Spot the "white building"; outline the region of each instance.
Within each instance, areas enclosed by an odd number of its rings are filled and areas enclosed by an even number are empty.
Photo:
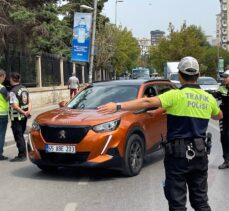
[[[219,15],[217,15],[217,18],[216,35],[219,41],[219,46],[220,46],[226,50],[229,50],[229,21],[229,15],[228,11],[229,9],[229,5],[228,0],[219,0],[220,2],[220,6],[221,10]]]
[[[219,43],[217,38],[214,37],[210,35],[205,36],[207,37],[207,39],[208,43],[212,46],[218,46],[218,42]]]
[[[150,46],[151,48],[151,43],[150,39],[144,38],[140,38],[142,39],[138,39],[138,44],[141,50],[141,55],[145,55],[148,54],[149,50]]]

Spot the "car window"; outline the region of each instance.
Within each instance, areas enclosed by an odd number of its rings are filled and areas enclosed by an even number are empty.
[[[173,89],[177,89],[176,85],[174,84],[159,84],[161,85],[156,85],[156,90],[157,88],[158,95],[165,93],[165,92],[170,90]]]
[[[92,86],[84,90],[71,101],[67,106],[68,108],[83,109],[94,109],[101,105],[105,104],[109,102],[121,102],[136,99],[138,92],[138,87],[136,86]]]

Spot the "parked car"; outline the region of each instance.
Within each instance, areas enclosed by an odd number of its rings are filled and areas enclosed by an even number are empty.
[[[219,87],[219,85],[215,79],[211,77],[199,77],[197,81],[197,82],[203,90],[204,90],[210,93],[214,96],[215,96],[217,91]]]
[[[68,103],[64,102],[59,103],[61,107],[38,115],[33,122],[28,141],[28,152],[30,160],[41,169],[46,171],[59,169],[57,167],[84,166],[90,166],[119,167],[127,176],[134,176],[138,174],[142,168],[144,157],[148,154],[161,148],[161,141],[165,139],[166,131],[166,116],[165,111],[161,108],[153,108],[149,110],[144,109],[136,112],[122,111],[111,114],[103,114],[97,111],[97,107],[108,102],[121,102],[143,97],[144,96],[151,97],[175,88],[174,84],[167,80],[119,80],[115,81],[93,83],[83,90]]]

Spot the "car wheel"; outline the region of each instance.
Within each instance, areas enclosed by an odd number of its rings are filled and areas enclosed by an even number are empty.
[[[139,174],[141,170],[143,165],[144,153],[144,149],[143,142],[142,138],[138,135],[137,134],[133,134],[128,138],[125,152],[124,165],[123,169],[123,173],[127,176],[135,176]]]
[[[58,167],[56,166],[40,165],[37,165],[38,167],[39,168],[43,171],[47,172],[51,172],[59,170],[58,169]]]

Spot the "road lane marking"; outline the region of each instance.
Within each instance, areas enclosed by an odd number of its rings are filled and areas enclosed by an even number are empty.
[[[75,203],[71,202],[72,203],[69,203],[65,206],[64,211],[75,211],[78,205],[79,204]]]

